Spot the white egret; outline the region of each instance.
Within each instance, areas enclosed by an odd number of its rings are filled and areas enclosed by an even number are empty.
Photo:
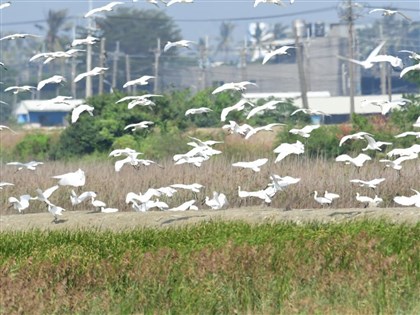
[[[194,184],[173,184],[169,186],[171,187],[181,189],[189,190],[193,192],[198,193],[200,192],[200,189],[204,187],[203,185],[196,183],[192,183]]]
[[[86,191],[82,193],[78,196],[74,190],[72,190],[71,193],[70,199],[73,206],[81,203],[87,199],[92,199],[96,198],[97,195],[96,192],[90,191]]]
[[[334,201],[334,200],[339,198],[341,196],[335,193],[333,193],[326,191],[325,190],[324,197],[325,198],[332,200],[330,201]]]
[[[73,99],[73,97],[69,96],[60,96],[60,95],[53,98],[49,100],[49,101],[54,104],[62,104],[69,105],[71,104],[67,101]]]
[[[137,79],[126,82],[123,86],[123,88],[129,87],[130,86],[141,85],[145,85],[149,84],[148,80],[156,78],[153,76],[145,75]]]
[[[199,108],[193,108],[189,109],[185,112],[185,116],[206,113],[213,111],[212,109],[205,107],[201,107]]]
[[[197,200],[190,200],[183,203],[177,207],[171,208],[167,210],[170,211],[179,211],[196,210],[194,211],[198,210],[198,207],[194,205],[196,201]]]
[[[272,175],[270,175],[271,183],[268,184],[268,186],[272,187],[276,190],[274,191],[282,191],[291,185],[296,184],[302,179],[298,178],[294,178],[289,176],[282,177],[278,175],[274,174]]]
[[[228,114],[230,112],[234,110],[237,111],[242,111],[245,107],[246,104],[248,104],[253,107],[255,107],[255,105],[249,101],[245,99],[240,99],[235,105],[228,107],[224,108],[221,113],[221,121],[223,122],[225,121]]]
[[[267,194],[266,190],[252,191],[245,191],[241,190],[241,186],[238,186],[238,196],[241,198],[253,197],[258,198],[264,200],[265,203],[270,204],[271,202],[271,197]]]
[[[386,9],[382,8],[376,8],[369,11],[369,14],[376,12],[381,12],[382,14],[382,16],[393,16],[397,14],[398,14],[405,19],[409,21],[412,21],[412,19],[406,15],[397,10]]]
[[[309,138],[310,137],[310,133],[314,130],[320,127],[320,125],[308,125],[300,129],[292,128],[294,129],[289,130],[289,133],[296,134],[294,135],[299,135],[305,138]]]
[[[0,182],[0,190],[4,189],[3,188],[3,187],[10,186],[14,186],[14,185],[13,183],[5,182]]]
[[[397,52],[409,53],[410,54],[409,58],[412,59],[420,61],[420,54],[413,51],[407,50],[401,50]]]
[[[133,96],[127,96],[122,98],[116,102],[116,104],[127,101],[141,101],[148,100],[148,98],[153,97],[163,97],[163,95],[155,94],[143,94],[145,95]]]
[[[36,189],[37,195],[36,197],[30,199],[37,200],[44,202],[49,203],[49,199],[53,192],[54,192],[60,187],[57,185],[55,185],[43,191],[40,188]]]
[[[420,192],[416,190],[412,189],[410,189],[416,193],[417,194],[408,197],[404,196],[397,196],[393,198],[394,202],[404,206],[412,206],[419,207],[420,209]]]
[[[358,184],[362,187],[366,186],[370,188],[376,189],[378,185],[384,181],[385,181],[385,178],[376,178],[369,181],[362,180],[358,179],[354,179],[350,180],[350,182]]]
[[[332,202],[332,200],[322,196],[318,196],[318,192],[316,191],[313,192],[314,198],[314,200],[322,205],[328,204],[329,206]]]
[[[9,127],[4,125],[0,125],[0,131],[7,130],[11,131],[11,132],[16,134],[16,132]]]
[[[224,91],[229,90],[242,91],[242,92],[246,90],[246,86],[249,85],[257,86],[257,84],[252,82],[247,81],[244,81],[235,83],[234,82],[226,83],[219,87],[215,89],[212,93],[212,94],[216,94],[221,92]]]
[[[84,73],[82,73],[76,76],[74,80],[75,83],[81,80],[86,77],[90,76],[94,76],[102,74],[107,70],[108,70],[108,68],[102,67],[96,67],[91,70]]]
[[[402,167],[401,163],[405,162],[404,161],[416,159],[418,158],[418,154],[410,154],[412,155],[407,155],[401,156],[395,160],[381,159],[380,158],[379,162],[384,163],[386,167],[389,167],[399,171],[403,168]]]
[[[104,6],[90,10],[84,15],[84,19],[85,18],[89,17],[97,13],[104,12],[108,12],[112,11],[115,6],[119,5],[124,4],[124,2],[120,2],[116,1],[117,2],[111,2]]]
[[[89,34],[86,38],[80,39],[74,39],[71,44],[71,47],[82,45],[92,45],[100,41],[100,39],[92,36],[90,35]]]
[[[410,66],[408,66],[404,68],[403,69],[400,73],[400,78],[401,78],[409,72],[414,71],[420,71],[420,63]]]
[[[62,186],[67,186],[80,187],[85,185],[86,178],[85,173],[84,171],[79,168],[77,171],[60,175],[55,176],[51,177],[59,180],[58,184]]]
[[[233,167],[240,167],[246,169],[250,169],[254,171],[255,172],[260,172],[261,168],[261,166],[265,165],[268,161],[268,159],[266,158],[261,158],[263,159],[258,159],[254,161],[248,162],[237,162],[232,164]]]
[[[0,41],[5,40],[7,40],[22,39],[27,37],[32,38],[40,38],[41,36],[31,34],[23,33],[15,33],[17,34],[8,35],[1,38],[0,37]]]
[[[163,51],[165,52],[169,50],[170,48],[175,47],[180,47],[189,48],[189,45],[196,42],[194,42],[189,40],[178,40],[180,41],[172,42],[168,41],[164,47]]]
[[[420,116],[419,116],[416,121],[417,122],[413,123],[413,127],[418,128],[420,128]]]
[[[376,194],[374,198],[372,198],[368,196],[361,196],[357,191],[356,196],[356,200],[360,202],[365,204],[364,207],[377,207],[379,203],[383,202],[383,199],[379,197]]]
[[[322,111],[314,109],[309,109],[301,108],[294,111],[289,115],[292,116],[299,112],[302,112],[309,115],[317,115],[326,116],[330,116],[330,115]]]
[[[357,167],[359,168],[363,166],[365,162],[371,160],[371,157],[363,153],[360,153],[357,157],[353,158],[346,154],[343,154],[336,157],[335,161],[340,162],[345,162],[345,164],[352,164]]]
[[[29,195],[21,195],[18,199],[14,197],[10,197],[9,196],[8,201],[11,205],[10,204],[9,208],[12,207],[17,210],[18,210],[20,214],[21,212],[29,207],[29,201],[31,198],[31,196]]]
[[[391,157],[394,156],[409,156],[411,155],[420,153],[420,144],[413,144],[411,147],[407,148],[397,148],[392,150],[387,153],[387,156]]]
[[[23,85],[25,86],[11,86],[7,88],[4,91],[6,92],[11,91],[14,93],[12,94],[17,94],[21,92],[32,92],[30,91],[36,89],[36,87],[27,85]]]
[[[279,123],[273,123],[263,126],[254,128],[248,125],[249,131],[245,132],[245,138],[246,140],[250,138],[252,136],[256,134],[261,131],[268,131],[272,132],[273,130],[272,128],[276,126],[280,126],[285,124]]]
[[[135,153],[137,152],[136,151],[130,148],[126,148],[124,149],[116,149],[110,152],[109,156],[116,157],[123,155],[125,155],[127,156],[131,154]],[[136,153],[140,154],[142,154],[144,153],[138,152]]]
[[[31,161],[26,163],[16,162],[10,162],[5,165],[16,166],[18,166],[17,171],[19,171],[23,169],[26,169],[35,171],[37,166],[45,164],[43,162]]]
[[[247,124],[239,125],[234,121],[229,121],[229,124],[224,125],[222,128],[223,129],[227,129],[230,134],[238,134],[242,136],[246,136],[248,132],[249,132],[254,129],[254,128]]]
[[[202,163],[207,160],[208,160],[208,157],[198,156],[188,157],[190,156],[184,156],[180,158],[175,162],[175,165],[179,165],[187,163],[190,164],[192,164],[197,167],[201,167]]]
[[[371,150],[375,150],[382,151],[381,147],[385,145],[392,145],[392,143],[390,142],[376,141],[375,139],[368,135],[364,135],[363,137],[368,141],[368,143],[367,147],[363,148],[362,151]]]
[[[404,132],[394,136],[396,137],[394,138],[400,138],[410,136],[415,136],[416,138],[420,138],[420,132],[410,131],[406,131],[408,132]]]
[[[206,196],[204,203],[212,209],[214,210],[218,210],[221,209],[228,204],[227,198],[225,194],[214,191],[213,194],[213,198],[211,199],[207,196]]]
[[[203,141],[195,137],[189,136],[187,136],[195,142],[191,142],[187,143],[189,145],[195,147],[202,147],[207,148],[216,144],[220,144],[224,142],[223,141],[209,140]]]
[[[166,3],[166,5],[167,7],[172,5],[176,3],[192,3],[195,1],[193,0],[170,0],[170,1]]]
[[[150,121],[142,121],[142,122],[131,124],[125,126],[124,130],[131,128],[133,132],[137,130],[138,129],[146,129],[150,127],[150,126],[154,124],[154,122]]]
[[[283,55],[288,54],[288,50],[290,49],[294,49],[297,47],[291,46],[283,46],[279,48],[272,51],[265,55],[263,59],[262,64],[264,64],[270,59],[276,55]]]
[[[45,85],[54,83],[55,84],[59,84],[63,82],[66,82],[66,80],[63,76],[57,75],[55,75],[51,77],[43,80],[38,83],[37,88],[38,91],[42,89]]]
[[[93,116],[93,113],[94,107],[86,104],[82,104],[77,106],[72,110],[71,121],[73,123],[74,123],[78,120],[80,115],[84,112],[88,112],[90,116]]]
[[[304,146],[299,140],[295,142],[297,143],[291,143],[293,144],[287,143],[283,143],[273,150],[274,153],[278,153],[278,155],[275,161],[275,163],[279,162],[287,156],[291,154],[296,154],[298,155],[304,153]]]
[[[10,6],[11,5],[11,1],[6,1],[8,2],[1,3],[0,6],[0,10],[1,10]]]
[[[253,116],[257,113],[262,111],[271,110],[275,110],[278,103],[279,104],[281,101],[272,100],[260,106],[254,107],[248,114],[246,118],[247,119],[251,118]]]
[[[365,60],[361,61],[340,56],[338,56],[338,58],[352,62],[362,66],[365,69],[369,69],[373,67],[374,63],[373,59],[377,56],[379,52],[382,48],[385,43],[385,41],[383,41],[373,50]]]
[[[61,216],[63,211],[65,211],[65,209],[63,208],[50,203],[48,205],[48,210],[54,217],[53,223],[58,223],[58,217],[56,216]]]

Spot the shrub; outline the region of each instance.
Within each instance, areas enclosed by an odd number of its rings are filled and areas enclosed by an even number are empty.
[[[49,152],[52,145],[53,141],[52,137],[46,134],[38,133],[33,134],[29,134],[24,137],[16,146],[13,151],[13,155],[18,159],[25,160],[44,160],[49,158]]]

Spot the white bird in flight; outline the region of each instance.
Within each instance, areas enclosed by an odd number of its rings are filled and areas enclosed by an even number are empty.
[[[212,94],[216,94],[222,92],[222,91],[231,90],[240,91],[242,92],[246,90],[246,86],[249,85],[257,86],[257,84],[252,82],[246,81],[243,81],[235,83],[235,82],[226,83],[219,87],[215,89],[212,93]]]
[[[11,132],[16,134],[16,132],[9,127],[4,125],[0,125],[0,131],[7,130],[11,131]]]
[[[373,136],[369,133],[361,131],[354,134],[347,135],[342,137],[339,143],[340,148],[347,140],[356,140],[365,139],[364,136],[366,135]]]
[[[128,86],[141,85],[145,85],[149,84],[148,80],[156,78],[153,76],[145,75],[137,79],[126,82],[123,86],[123,88],[130,87]]]
[[[185,112],[185,116],[206,113],[213,111],[212,109],[205,107],[201,107],[199,108],[193,108],[189,109]]]
[[[384,163],[386,167],[389,167],[399,171],[403,168],[402,167],[401,163],[406,161],[409,160],[417,159],[418,158],[418,154],[412,154],[410,155],[400,156],[400,157],[394,160],[382,159],[379,160],[379,162]]]
[[[1,10],[10,6],[11,6],[11,2],[9,1],[5,2],[0,4],[0,10]]]
[[[26,163],[16,162],[10,162],[5,165],[16,166],[18,166],[17,171],[19,171],[23,169],[26,169],[35,171],[37,166],[45,164],[43,162],[31,161]]]
[[[0,37],[0,41],[4,40],[8,40],[21,39],[28,37],[33,38],[40,38],[41,36],[31,34],[23,33],[15,33],[17,34],[8,35],[1,38]]]
[[[36,87],[27,85],[23,85],[25,86],[11,86],[7,88],[4,91],[6,92],[11,91],[14,93],[12,94],[17,94],[21,92],[30,92],[35,89],[36,89]]]
[[[294,128],[290,130],[289,129],[289,133],[296,134],[294,135],[299,135],[305,138],[309,138],[312,131],[320,127],[320,125],[308,125],[300,129],[296,129]]]
[[[65,211],[65,209],[61,207],[55,205],[51,203],[49,203],[48,206],[48,210],[54,217],[53,223],[58,223],[58,217],[56,216],[61,216],[63,211]]]
[[[194,210],[198,210],[198,207],[193,204],[197,201],[195,200],[190,200],[188,201],[187,201],[177,207],[175,207],[167,210],[170,211],[181,211]]]
[[[255,105],[246,99],[240,99],[235,105],[224,108],[221,113],[221,121],[223,122],[225,121],[227,116],[229,113],[230,112],[236,110],[236,111],[240,111],[244,110],[246,104],[248,104],[253,107],[255,106]]]
[[[338,56],[338,58],[352,62],[362,66],[363,68],[368,69],[372,68],[375,62],[374,59],[378,54],[380,50],[381,50],[385,43],[385,41],[383,41],[373,50],[365,60],[361,61],[340,56]]]
[[[246,168],[253,170],[255,172],[260,172],[261,168],[261,166],[265,165],[268,161],[268,159],[266,158],[261,158],[263,159],[258,159],[254,161],[248,162],[237,162],[232,164],[233,167],[237,167]]]
[[[271,100],[260,106],[254,107],[248,114],[246,118],[247,119],[251,118],[253,116],[259,112],[260,112],[268,110],[275,110],[277,105],[278,104],[282,101],[275,100]]]
[[[376,189],[378,185],[384,181],[385,181],[385,178],[377,178],[367,181],[358,179],[354,179],[350,180],[350,182],[358,184],[362,187],[366,186],[373,189]]]
[[[314,109],[309,109],[301,108],[294,111],[289,115],[292,116],[299,112],[302,112],[306,114],[313,115],[330,116],[330,115],[322,111]]]
[[[3,188],[3,187],[10,186],[14,186],[14,185],[13,183],[5,182],[0,182],[0,190],[4,189]]]
[[[398,14],[408,21],[412,21],[412,19],[406,15],[397,10],[393,10],[380,8],[376,8],[369,11],[369,14],[376,12],[381,12],[382,14],[382,16],[392,16],[396,14]]]
[[[283,46],[279,48],[272,51],[265,55],[263,59],[262,64],[264,64],[270,59],[276,55],[283,55],[288,54],[288,50],[296,48],[297,47],[291,46]]]
[[[141,122],[127,125],[124,129],[125,130],[131,128],[132,128],[132,131],[134,131],[138,129],[146,129],[155,123],[151,121],[143,121]]]
[[[112,11],[115,6],[119,5],[124,4],[124,2],[120,2],[116,1],[118,2],[111,2],[104,6],[90,10],[84,15],[84,19],[85,18],[89,17],[97,13],[104,12],[108,12]]]
[[[285,124],[277,123],[272,123],[264,126],[259,127],[255,127],[255,128],[245,124],[247,127],[248,128],[247,131],[244,131],[245,135],[245,137],[244,137],[246,140],[250,138],[252,136],[256,134],[261,131],[268,131],[272,132],[273,130],[272,128],[276,126],[280,126]]]
[[[55,75],[51,77],[43,80],[38,83],[37,88],[38,91],[42,89],[45,85],[50,84],[59,84],[63,82],[66,82],[66,80],[63,76],[59,75]]]
[[[8,198],[8,202],[11,204],[9,208],[12,207],[17,210],[18,210],[20,214],[21,212],[29,207],[29,200],[31,200],[31,196],[26,194],[27,195],[21,195],[18,199],[14,197],[10,197]]]
[[[256,7],[261,3],[268,3],[278,5],[284,5],[283,1],[281,0],[255,0],[254,5],[254,7]]]
[[[90,116],[93,116],[93,113],[94,107],[86,104],[82,104],[77,106],[72,110],[71,121],[73,123],[74,123],[78,120],[80,115],[84,112],[88,112]]]
[[[176,3],[192,3],[195,1],[193,0],[172,0],[167,3],[166,4],[167,8],[168,7]]]
[[[271,199],[270,194],[270,190],[265,190],[267,189],[256,191],[247,191],[241,190],[241,186],[238,186],[238,195],[240,198],[255,197],[264,200],[265,203],[270,204],[272,200]]]
[[[304,146],[298,139],[296,143],[289,144],[291,143],[283,143],[273,150],[274,153],[278,153],[278,155],[275,161],[275,163],[279,162],[287,156],[291,154],[296,154],[298,155],[304,153]]]
[[[413,206],[420,208],[420,192],[416,190],[412,189],[411,190],[417,193],[408,197],[406,196],[397,196],[393,198],[394,202],[404,206]]]
[[[381,147],[385,145],[392,145],[392,143],[390,142],[377,141],[372,137],[369,135],[364,135],[363,137],[367,140],[368,143],[367,147],[363,148],[362,151],[371,150],[375,150],[382,151]]]
[[[80,187],[85,185],[86,178],[85,173],[83,170],[79,169],[77,171],[60,175],[54,176],[51,178],[59,179],[58,184],[59,185],[63,186],[67,186]]]
[[[169,50],[170,48],[175,47],[180,47],[189,48],[189,45],[195,43],[194,41],[186,40],[178,40],[180,41],[172,42],[168,41],[165,45],[163,51],[165,52]]]
[[[371,160],[371,157],[363,153],[360,153],[357,157],[353,158],[346,154],[343,154],[336,157],[335,161],[340,162],[345,162],[345,164],[352,164],[357,167],[359,167],[359,168],[363,166],[365,162]]]
[[[90,76],[94,76],[102,74],[107,70],[108,70],[108,68],[100,67],[96,67],[91,70],[80,74],[75,77],[74,82],[78,82],[79,81],[86,77]]]
[[[100,39],[92,36],[90,35],[89,34],[86,38],[80,39],[74,39],[71,44],[71,48],[72,47],[80,45],[92,45],[100,41]]]

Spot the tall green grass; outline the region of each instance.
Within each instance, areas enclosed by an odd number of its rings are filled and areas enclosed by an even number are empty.
[[[396,225],[382,221],[362,221],[340,224],[321,224],[299,225],[288,223],[269,225],[251,225],[239,222],[229,223],[215,221],[179,229],[138,229],[121,232],[82,230],[74,231],[54,231],[4,232],[0,234],[1,310],[3,314],[23,313],[120,314],[144,313],[149,314],[289,314],[293,313],[322,314],[418,314],[420,310],[420,225]]]

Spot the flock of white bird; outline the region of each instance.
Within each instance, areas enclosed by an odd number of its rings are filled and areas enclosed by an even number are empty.
[[[170,208],[168,204],[159,200],[161,196],[171,197],[180,189],[189,190],[196,194],[205,186],[197,183],[191,184],[174,184],[159,188],[150,188],[144,193],[129,192],[124,200],[136,211],[145,212],[155,208],[170,211],[199,210],[195,204],[197,198],[189,200],[180,205]],[[29,207],[32,200],[43,201],[56,222],[65,209],[52,203],[49,199],[60,186],[71,186],[80,192],[86,181],[85,171],[80,170],[52,177],[58,180],[57,185],[45,190],[37,189],[34,197],[28,194],[8,199],[9,205],[21,213]],[[213,156],[223,153],[212,147],[222,142],[210,140],[204,141],[191,137],[192,141],[188,143],[192,148],[189,152],[173,155],[174,165],[189,164],[199,167]],[[267,186],[257,191],[244,191],[238,185],[238,197],[243,198],[257,198],[269,205],[276,193],[299,182],[300,178],[271,174]],[[246,119],[275,110],[281,100],[272,100],[258,106],[243,98],[237,103],[222,110],[220,121],[224,122],[231,111],[243,111],[247,113]],[[378,55],[384,44],[384,41],[370,53],[366,60],[361,61],[338,56],[368,69],[378,62],[388,62],[394,67],[402,68],[400,76],[404,76],[407,72],[420,70],[419,65],[404,67],[401,59],[395,56]],[[142,153],[129,148],[113,150],[109,157],[125,157],[115,162],[115,171],[119,172],[126,163],[135,168],[152,165],[163,167],[152,160],[138,158]],[[399,172],[402,168],[402,163],[408,160],[418,159],[420,144],[414,144],[408,148],[396,148],[387,153],[387,157],[396,159],[380,159],[379,162]],[[278,122],[264,126],[254,127],[247,124],[240,125],[233,120],[221,128],[232,134],[236,134],[247,139],[261,131],[272,131],[273,127],[283,125]],[[98,199],[94,191],[85,191],[79,194],[73,189],[70,196],[72,206],[88,201],[99,211],[107,213],[119,211],[118,209],[107,207],[106,203]],[[393,143],[374,140],[372,135],[366,132],[360,132],[342,137],[338,145],[342,146],[348,140],[360,140],[368,142],[363,151],[373,150],[382,151],[383,147]],[[27,85],[7,87],[4,91],[16,94],[41,89],[48,84],[62,84],[67,81],[62,75],[55,75],[39,82],[36,87]],[[283,143],[273,150],[276,155],[275,164],[292,154],[299,155],[305,152],[305,145],[299,140],[294,143]],[[86,50],[72,48],[67,51],[40,53],[29,59],[30,63],[44,58],[44,64],[60,58],[71,58]],[[156,105],[150,98],[162,96],[154,94],[147,94],[139,96],[126,96],[116,103],[128,102],[128,110],[138,106],[146,107]],[[224,193],[214,191],[211,197],[207,197],[202,202],[212,209],[221,209],[228,206],[228,199]],[[257,84],[244,81],[227,83],[215,89],[212,94],[228,92],[244,92],[248,86]],[[339,155],[335,160],[361,168],[372,157],[361,153],[353,158],[346,154]],[[257,172],[268,162],[268,158],[261,158],[254,161],[240,161],[231,166]],[[404,99],[392,102],[380,100],[370,103],[381,107],[383,116],[397,107],[408,105],[409,101]],[[420,193],[413,189],[415,194],[411,196],[395,196],[394,201],[399,205],[420,207]],[[71,123],[76,123],[82,113],[86,112],[93,117],[94,107],[87,104],[81,104],[74,108],[71,115]],[[325,191],[322,197],[314,190],[314,200],[322,205],[331,205],[335,199],[340,198],[338,194]],[[321,126],[309,125],[300,129],[294,128],[288,131],[307,141],[313,131]],[[34,171],[44,163],[32,161],[27,163],[10,162],[5,165],[17,167],[17,171],[27,170]],[[115,6],[124,4],[124,2],[113,2],[87,12],[83,17],[88,18],[94,17],[97,13],[112,11]],[[349,182],[375,189],[386,178],[376,178],[371,180],[351,179]],[[76,76],[73,82],[78,82],[89,76],[96,76],[105,73],[109,68],[97,67]],[[377,195],[373,198],[356,193],[356,200],[368,206],[377,206],[383,200]],[[143,121],[125,126],[124,130],[130,129],[133,133],[138,129],[146,129],[155,123],[151,121]],[[93,45],[101,39],[89,36],[83,39],[75,39],[70,46]],[[147,85],[153,76],[145,75],[137,79],[126,82],[123,87],[138,85]],[[275,55],[287,54],[288,50],[296,47],[284,46],[267,54],[262,63],[264,64]],[[182,40],[175,42],[168,42],[164,47],[164,52],[174,47],[188,48],[192,41]],[[187,109],[184,116],[204,114],[213,110],[205,107]],[[36,37],[30,34],[13,34],[1,38],[0,41]],[[310,115],[328,115],[316,109],[298,109],[290,115],[300,112]],[[382,12],[384,16],[399,14],[406,19],[410,19],[400,12],[382,9],[374,9],[369,13]],[[254,7],[264,2],[283,6],[281,0],[255,0]],[[408,131],[395,136],[420,138],[420,132]],[[59,96],[51,100],[51,103],[66,103],[71,97]],[[193,3],[193,0],[172,0],[168,2],[160,1],[168,6],[178,3]],[[419,54],[409,51],[401,51],[409,53],[412,59],[420,60]],[[0,10],[10,6],[11,2],[0,3]],[[0,182],[0,190],[14,183]],[[420,129],[420,116],[412,126]],[[6,126],[0,125],[0,131],[8,130],[15,132]],[[146,0],[155,5],[160,4],[155,0]]]

